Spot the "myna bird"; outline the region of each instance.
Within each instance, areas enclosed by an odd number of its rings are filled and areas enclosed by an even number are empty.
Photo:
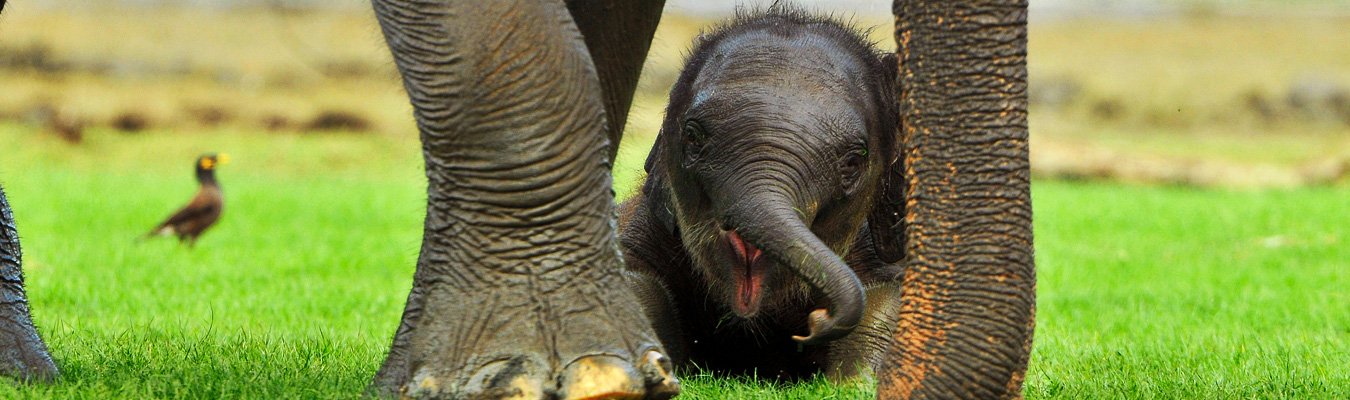
[[[205,154],[198,158],[196,164],[196,178],[200,186],[199,190],[188,204],[183,207],[147,234],[145,237],[175,235],[181,243],[185,241],[189,246],[193,246],[198,237],[218,220],[221,214],[223,206],[223,198],[221,189],[215,177],[215,168],[228,162],[227,155]]]

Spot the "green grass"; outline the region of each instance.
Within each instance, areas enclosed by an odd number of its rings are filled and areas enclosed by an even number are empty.
[[[1035,355],[1028,379],[1028,398],[1350,398],[1350,312],[1350,215],[1347,210],[1350,188],[1318,188],[1286,191],[1240,192],[1038,182],[1035,192],[1039,301]]]
[[[408,290],[420,240],[420,216],[425,202],[416,143],[357,136],[253,136],[223,132],[176,136],[94,134],[81,147],[71,147],[9,126],[0,136],[21,151],[0,160],[0,175],[18,214],[34,316],[65,375],[58,385],[14,389],[0,386],[0,397],[152,398],[157,397],[249,398],[340,397],[357,395],[378,366]],[[139,243],[135,239],[189,198],[195,189],[189,169],[196,153],[209,150],[226,151],[235,159],[219,173],[228,198],[223,220],[190,251],[165,238]]]
[[[35,319],[65,375],[56,385],[0,386],[0,398],[356,398],[378,367],[400,314],[419,244],[425,193],[415,138],[383,135],[273,135],[228,131],[126,135],[92,130],[82,145],[70,146],[22,126],[0,124],[0,141],[12,150],[0,158],[0,180],[8,190],[23,237],[29,294]],[[1034,186],[1039,290],[1037,344],[1025,391],[1029,398],[1350,398],[1350,236],[1349,187],[1247,192],[1037,181]],[[222,222],[191,251],[164,239],[137,243],[135,239],[193,193],[189,164],[198,152],[228,151],[235,160],[220,171],[228,202]],[[870,398],[870,390],[815,381],[790,386],[686,373],[684,399],[763,398],[773,399]],[[630,176],[641,167],[642,143],[631,142],[618,168]],[[620,194],[631,189],[627,180],[617,183]]]

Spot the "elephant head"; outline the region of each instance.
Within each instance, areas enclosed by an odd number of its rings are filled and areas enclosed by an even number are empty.
[[[734,24],[715,31],[699,40],[671,93],[661,132],[648,163],[648,190],[669,192],[648,194],[668,228],[677,232],[698,271],[718,300],[740,318],[753,318],[818,295],[825,305],[810,313],[810,336],[793,338],[810,345],[841,337],[860,322],[865,302],[862,282],[843,259],[870,213],[889,211],[889,207],[874,207],[897,158],[897,118],[893,90],[896,70],[893,55],[879,53],[849,29],[820,20],[814,29],[783,30],[774,36],[770,21]]]

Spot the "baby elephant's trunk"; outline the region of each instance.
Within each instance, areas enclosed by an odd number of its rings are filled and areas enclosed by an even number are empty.
[[[824,308],[818,308],[809,315],[810,332],[808,336],[793,336],[794,340],[804,344],[819,344],[847,335],[857,326],[862,316],[865,296],[861,282],[847,264],[812,232],[787,195],[775,190],[751,190],[749,194],[730,206],[724,220],[734,227],[743,238],[760,249],[776,263],[789,269],[825,297],[828,303]]]

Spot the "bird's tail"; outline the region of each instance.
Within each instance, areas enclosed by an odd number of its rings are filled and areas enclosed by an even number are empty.
[[[140,243],[157,236],[164,236],[170,234],[168,226],[161,225],[142,235],[138,237],[135,241],[136,243]]]

